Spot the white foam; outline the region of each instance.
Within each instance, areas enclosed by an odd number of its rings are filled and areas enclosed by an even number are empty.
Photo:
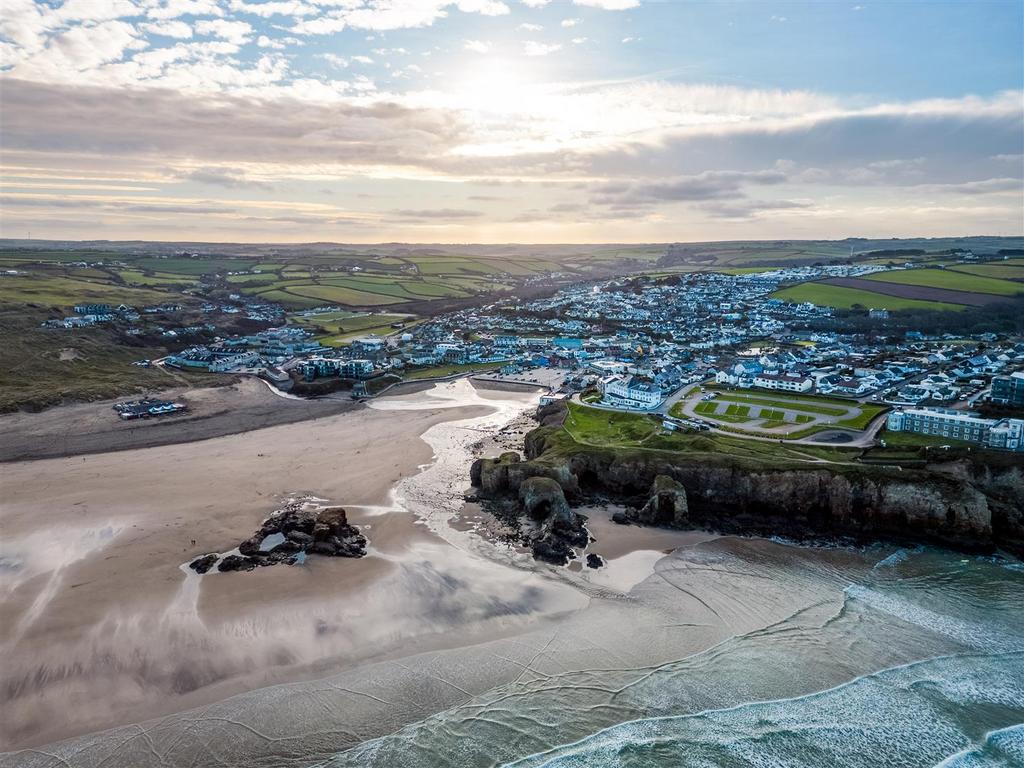
[[[860,585],[853,584],[847,587],[844,591],[850,598],[856,599],[875,609],[950,638],[964,645],[975,649],[996,652],[1004,652],[1024,649],[1024,637],[1012,635],[989,626],[964,621],[948,615],[938,613],[903,599]]]

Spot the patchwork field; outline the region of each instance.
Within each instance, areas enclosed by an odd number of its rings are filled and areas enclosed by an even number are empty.
[[[1008,261],[1004,262],[981,264],[962,264],[950,265],[945,269],[958,272],[992,278],[998,278],[1008,280],[1024,281],[1024,261],[1018,264]]]
[[[308,315],[297,314],[289,316],[289,322],[303,326],[320,334],[316,337],[324,346],[344,346],[354,338],[370,334],[385,335],[396,331],[394,324],[412,325],[415,319],[407,315],[376,313],[362,313],[341,311]]]
[[[1007,280],[984,276],[969,274],[958,271],[944,269],[922,268],[924,269],[900,270],[872,274],[863,279],[872,282],[896,284],[903,286],[913,286],[928,287],[959,292],[965,292],[996,295],[997,296],[1010,296],[1024,292],[1024,287]]]
[[[876,290],[867,290],[837,285],[827,282],[808,282],[788,287],[775,292],[772,297],[795,303],[809,302],[821,306],[827,306],[843,309],[850,309],[855,307],[874,308],[881,308],[893,310],[908,309],[962,311],[967,305],[945,302],[922,300],[884,295]]]
[[[857,278],[837,278],[821,282],[829,285],[838,286],[878,294],[884,297],[917,301],[931,302],[964,306],[981,306],[1002,300],[1005,296],[999,295],[953,290],[922,285],[879,281]],[[883,298],[881,304],[871,305],[889,309],[894,308],[885,303],[889,299]]]
[[[984,306],[1024,294],[1024,282],[1015,282],[1007,277],[1024,276],[1024,269],[1017,265],[1001,263],[997,264],[957,265],[946,268],[924,268],[886,271],[859,278],[837,278],[805,283],[785,288],[775,293],[774,297],[796,302],[808,301],[818,305],[847,309],[856,307],[897,309],[937,309],[955,311],[971,306]]]

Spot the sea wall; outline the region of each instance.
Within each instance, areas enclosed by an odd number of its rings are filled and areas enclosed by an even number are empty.
[[[483,497],[517,494],[519,486],[526,478],[540,476],[558,481],[570,502],[597,495],[642,509],[650,500],[651,489],[660,475],[682,485],[687,500],[685,516],[674,523],[729,532],[811,538],[846,536],[862,540],[886,538],[937,543],[968,550],[1002,549],[1024,556],[1024,472],[1019,462],[993,466],[962,460],[911,470],[851,464],[810,463],[799,466],[775,467],[732,459],[728,455],[693,457],[666,451],[597,448],[566,441],[562,429],[541,426],[526,436],[524,461],[515,454],[475,462],[471,478]]]

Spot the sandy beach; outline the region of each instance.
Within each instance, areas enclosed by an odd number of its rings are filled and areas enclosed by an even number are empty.
[[[604,568],[546,566],[494,536],[487,515],[463,500],[472,456],[520,446],[537,393],[479,389],[463,379],[379,400],[340,415],[185,444],[6,464],[3,476],[2,630],[3,768],[190,766],[488,766],[525,757],[531,766],[562,750],[573,766],[577,749],[604,749],[602,728],[625,724],[613,747],[638,738],[630,723],[718,711],[765,698],[791,697],[800,713],[804,696],[953,653],[992,647],[996,655],[980,662],[1005,687],[1015,674],[1019,606],[1007,579],[1020,579],[997,562],[959,560],[889,548],[819,549],[763,540],[615,525],[610,507],[582,508]],[[303,566],[279,565],[245,573],[195,574],[183,566],[198,554],[229,551],[280,504],[303,497],[344,506],[369,540],[367,557],[353,560],[310,557]],[[919,606],[936,578],[946,585],[951,566],[965,571],[948,605]],[[926,670],[912,680],[983,674],[965,661],[952,670]],[[682,729],[672,735],[681,750],[697,737]],[[976,594],[986,594],[986,615],[975,615]],[[996,725],[1017,715],[1011,710],[984,720]]]
[[[185,389],[181,388],[152,393],[154,397],[182,402],[189,406],[185,414],[138,421],[122,421],[112,409],[113,403],[132,398],[60,406],[38,413],[17,413],[0,416],[0,462],[59,457],[135,449],[197,441],[255,430],[277,425],[302,422],[346,412],[361,407],[343,393],[337,396],[306,400],[289,396],[276,390],[263,381],[252,377],[246,377],[229,386]]]
[[[3,602],[0,608],[4,670],[5,747],[30,745],[184,709],[248,689],[324,673],[405,647],[415,637],[417,650],[452,642],[436,636],[451,625],[472,624],[472,631],[488,631],[473,620],[473,605],[462,605],[467,617],[437,620],[432,600],[444,601],[450,546],[394,503],[393,488],[431,462],[434,449],[420,438],[433,424],[481,417],[496,410],[466,382],[451,384],[456,396],[432,400],[422,393],[387,400],[388,414],[372,408],[197,442],[7,464],[3,476]],[[230,551],[283,502],[303,494],[346,507],[370,540],[370,556],[356,561],[312,557],[304,567],[275,566],[248,573],[214,573],[201,577],[180,567],[202,553]],[[533,395],[501,397],[505,408],[525,408]],[[480,558],[472,558],[459,576],[483,578]],[[536,600],[540,609],[573,607],[572,597],[566,602]],[[465,482],[448,494],[455,501]]]

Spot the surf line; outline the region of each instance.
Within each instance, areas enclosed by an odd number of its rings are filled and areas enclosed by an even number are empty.
[[[826,689],[795,697],[771,700],[745,702],[726,708],[712,709],[681,715],[669,715],[629,720],[599,730],[574,742],[522,757],[510,763],[503,764],[500,768],[512,768],[533,764],[542,766],[554,758],[571,755],[573,751],[617,730],[629,726],[642,726],[650,724],[668,722],[679,722],[711,715],[738,712],[757,706],[781,705],[804,701],[812,701],[832,693],[838,692],[864,681],[894,673],[909,670],[922,665],[938,661],[977,658],[987,658],[1019,655],[1021,651],[1007,651],[994,653],[961,653],[935,656],[886,668],[855,677],[845,682]]]

